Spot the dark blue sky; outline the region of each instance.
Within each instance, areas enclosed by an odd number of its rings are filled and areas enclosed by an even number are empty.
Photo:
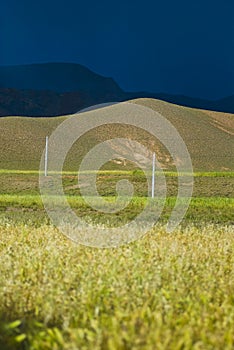
[[[27,0],[0,0],[0,65],[22,64],[44,62],[73,62],[83,64],[99,74],[113,77],[123,89],[131,91],[148,91],[157,92],[180,93],[191,96],[214,99],[234,94],[234,0],[217,1],[207,0],[188,1],[182,0],[159,1],[149,0],[88,1],[70,0],[43,0],[39,1]]]

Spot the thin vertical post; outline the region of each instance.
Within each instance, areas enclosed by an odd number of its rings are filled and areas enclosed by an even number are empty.
[[[155,190],[155,161],[156,157],[154,152],[153,154],[152,167],[152,198],[154,198]]]
[[[47,176],[48,172],[48,136],[46,136],[46,140],[45,153],[45,174],[44,172],[45,177]]]

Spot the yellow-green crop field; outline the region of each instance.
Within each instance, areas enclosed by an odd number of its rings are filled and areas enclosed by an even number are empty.
[[[190,225],[183,229],[179,228],[172,234],[166,233],[164,227],[158,225],[142,239],[128,245],[111,249],[98,249],[79,246],[68,240],[51,226],[42,226],[34,229],[26,225],[16,226],[5,223],[0,228],[0,268],[1,328],[0,337],[1,349],[88,349],[96,350],[123,349],[153,349],[203,349],[234,349],[234,270],[234,257],[233,253],[234,241],[233,229],[229,226],[221,225],[206,225],[201,229]]]
[[[9,173],[1,172],[0,180],[0,350],[174,350],[234,350],[234,220],[233,173],[221,174],[196,174],[194,196],[183,222],[173,233],[167,233],[165,226],[175,202],[176,180],[174,176],[168,178],[169,192],[161,220],[143,238],[124,246],[109,249],[85,247],[72,242],[55,228],[46,215],[38,190],[37,173]],[[71,173],[64,177],[65,192],[71,206],[78,216],[86,216],[103,223],[107,217],[99,215],[85,205],[76,188],[75,179]],[[136,174],[135,183],[138,195],[134,198],[122,216],[114,216],[112,224],[125,223],[132,219],[145,203],[144,190],[140,174]],[[98,184],[100,191],[110,201],[114,200],[115,183],[122,177],[122,173],[114,179],[103,173]]]

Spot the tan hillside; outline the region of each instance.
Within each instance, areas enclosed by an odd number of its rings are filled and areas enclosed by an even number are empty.
[[[230,114],[214,112],[183,107],[158,100],[152,99],[138,99],[130,101],[132,103],[139,104],[150,108],[158,112],[169,120],[176,128],[186,143],[192,159],[194,170],[215,171],[230,171],[234,170],[234,114]],[[50,135],[57,126],[69,116],[64,117],[43,118],[15,117],[4,117],[0,119],[0,131],[1,135],[0,142],[0,169],[27,169],[37,170],[45,143],[45,136]],[[158,160],[161,162],[163,168],[168,169],[173,169],[173,161],[165,148],[149,134],[133,127],[129,127],[118,125],[106,125],[88,133],[75,143],[68,155],[65,168],[68,170],[76,170],[80,161],[83,157],[85,153],[97,143],[111,138],[120,137],[138,141],[152,150],[156,151]],[[126,141],[126,144],[114,145],[116,153],[121,157],[126,150],[131,151],[132,146],[130,141]],[[130,165],[122,160],[123,169]],[[111,108],[118,108],[117,104]],[[136,152],[139,158],[139,151]],[[117,165],[113,163],[113,168]]]

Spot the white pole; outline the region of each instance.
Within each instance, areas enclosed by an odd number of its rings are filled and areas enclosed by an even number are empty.
[[[44,174],[46,178],[48,171],[48,136],[46,136],[46,140],[45,153],[45,172]]]
[[[153,153],[152,168],[152,198],[154,198],[155,186],[155,157],[156,159],[155,153]]]

